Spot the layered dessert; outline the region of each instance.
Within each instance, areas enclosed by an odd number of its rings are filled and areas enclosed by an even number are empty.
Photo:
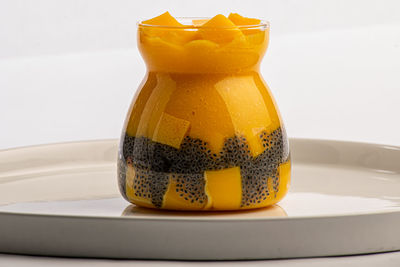
[[[259,65],[268,45],[269,37],[269,25],[261,20],[242,17],[238,14],[220,15],[210,18],[176,19],[167,12],[157,17],[140,22],[138,26],[138,47],[147,65],[147,73],[131,105],[122,133],[118,163],[118,174],[121,193],[130,202],[143,207],[179,210],[235,210],[265,207],[280,201],[287,192],[290,181],[290,156],[287,138],[279,111],[267,85],[259,73]]]

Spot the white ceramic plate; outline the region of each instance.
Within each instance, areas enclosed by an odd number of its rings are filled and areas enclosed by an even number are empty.
[[[117,140],[70,143],[31,147],[4,151],[0,152],[0,252],[46,255],[86,257],[213,260],[218,259],[264,259],[357,254],[400,250],[400,148],[359,143],[314,140],[290,139],[293,163],[292,184],[290,192],[282,202],[270,208],[239,212],[164,212],[138,208],[121,199],[117,188],[116,170]]]

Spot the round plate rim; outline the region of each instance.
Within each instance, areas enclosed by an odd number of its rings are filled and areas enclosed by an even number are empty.
[[[372,216],[379,215],[387,215],[400,213],[400,211],[394,210],[380,210],[382,211],[368,212],[360,212],[349,214],[323,215],[302,216],[290,217],[239,218],[221,218],[199,217],[169,217],[165,215],[156,216],[137,216],[133,217],[113,216],[102,216],[80,215],[47,214],[20,212],[10,212],[0,211],[0,216],[28,216],[44,218],[62,218],[66,219],[115,220],[166,221],[173,221],[210,222],[237,222],[260,221],[287,221],[313,219],[328,219],[344,217]],[[347,141],[324,139],[300,138],[289,138],[289,143],[304,142],[334,144],[341,144],[346,146],[353,145],[368,147],[386,150],[395,150],[400,152],[400,146],[387,145],[372,143]],[[97,143],[101,144],[106,143],[118,143],[119,139],[110,139],[85,140],[60,142],[44,144],[25,146],[0,150],[0,154],[4,152],[47,147],[56,147],[62,145],[75,145],[92,143]]]

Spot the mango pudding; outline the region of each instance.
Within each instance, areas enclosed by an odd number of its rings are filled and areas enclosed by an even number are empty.
[[[291,166],[288,141],[279,111],[267,85],[259,73],[259,65],[268,45],[269,37],[269,25],[261,20],[242,17],[238,14],[218,15],[209,19],[176,19],[167,12],[160,16],[138,23],[138,47],[147,66],[147,73],[135,96],[126,119],[120,143],[118,163],[118,179],[121,193],[128,201],[142,207],[178,210],[235,210],[265,207],[280,201],[289,190]]]

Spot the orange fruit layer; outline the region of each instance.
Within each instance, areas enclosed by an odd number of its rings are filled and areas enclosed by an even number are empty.
[[[193,20],[191,25],[185,25],[181,23],[167,12],[152,19],[141,22],[138,28],[138,46],[149,70],[156,71],[179,72],[189,73],[210,72],[239,72],[258,68],[259,62],[266,50],[269,38],[269,28],[259,20],[246,18],[236,14],[231,14],[228,18],[220,14],[210,19],[203,19]],[[249,23],[254,23],[250,26],[242,26]]]

